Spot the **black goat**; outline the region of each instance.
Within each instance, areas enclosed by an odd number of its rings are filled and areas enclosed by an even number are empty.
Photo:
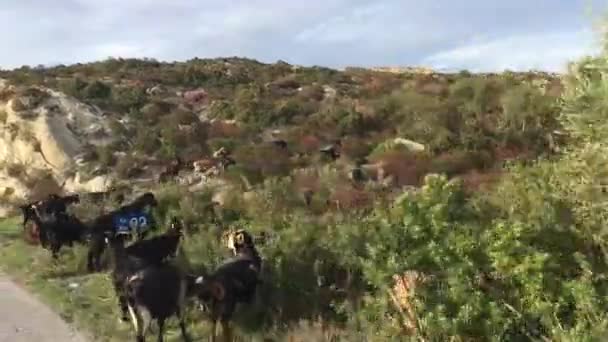
[[[22,225],[24,230],[26,227],[26,225],[28,221],[32,220],[35,213],[33,210],[33,205],[34,205],[39,202],[32,202],[27,204],[19,206],[20,209],[22,213],[23,219]]]
[[[145,334],[152,319],[156,319],[159,327],[158,341],[163,341],[164,325],[165,320],[174,314],[178,316],[184,340],[189,341],[183,317],[183,311],[186,295],[193,292],[194,287],[194,277],[188,277],[172,264],[151,264],[144,259],[127,254],[124,244],[125,233],[121,232],[107,237],[112,254],[113,264],[111,276],[118,301],[122,321],[128,321],[129,314],[137,334],[136,341],[141,342],[145,341]]]
[[[128,277],[126,283],[126,293],[128,309],[135,329],[137,342],[145,342],[145,335],[152,319],[156,319],[158,326],[158,342],[163,342],[164,324],[166,319],[174,315],[178,317],[183,341],[190,341],[186,328],[183,312],[189,287],[189,278],[173,265],[165,264],[150,266],[145,268]]]
[[[28,221],[33,219],[36,214],[33,209],[34,205],[38,206],[38,211],[42,213],[44,216],[39,218],[45,222],[46,215],[63,214],[67,212],[68,205],[72,204],[76,204],[80,202],[79,195],[60,196],[55,194],[50,194],[46,199],[38,201],[31,202],[20,207],[23,217],[23,225],[24,229]],[[54,217],[50,218],[54,220]]]
[[[111,272],[111,277],[118,301],[122,321],[128,321],[128,311],[126,291],[126,285],[127,279],[138,271],[143,269],[149,265],[145,260],[130,256],[127,255],[125,250],[124,241],[126,234],[124,233],[120,234],[108,234],[105,238],[110,248],[112,265]]]
[[[65,220],[68,216],[67,211],[67,207],[71,204],[79,203],[79,199],[78,195],[72,195],[63,197],[55,194],[51,194],[46,199],[27,204],[20,207],[23,215],[23,228],[25,233],[28,221],[34,221],[35,223],[30,232],[30,236],[34,243],[36,239],[39,239],[42,246],[46,249],[48,242],[48,234],[45,233],[41,234],[40,229],[44,229],[46,227],[53,227],[58,220]]]
[[[59,213],[47,214],[47,216],[41,216],[38,204],[32,207],[35,214],[32,218],[39,235],[42,247],[50,250],[54,259],[56,259],[63,245],[72,246],[74,242],[85,244],[89,233],[87,226],[74,216],[63,213]],[[41,217],[46,217],[46,221],[42,221]],[[50,218],[52,215],[53,219]]]
[[[196,291],[198,298],[210,308],[212,323],[212,341],[216,340],[217,320],[221,323],[225,341],[232,341],[230,322],[238,303],[250,303],[260,282],[260,275],[262,260],[254,246],[253,239],[249,233],[243,230],[238,230],[228,236],[228,247],[234,251],[235,256],[220,266],[209,276],[201,276],[196,279]]]
[[[159,204],[155,196],[151,192],[147,192],[137,198],[132,202],[106,214],[100,216],[95,219],[89,224],[91,231],[91,241],[87,258],[87,269],[91,272],[101,270],[101,256],[105,249],[106,243],[105,238],[112,237],[117,233],[119,223],[117,220],[125,219],[129,221],[128,217],[131,215],[142,215],[147,207],[155,207]],[[152,217],[148,215],[149,222],[146,222],[146,230],[136,229],[137,240],[143,239],[148,232],[148,229],[154,229],[155,224],[151,221]],[[127,226],[123,227],[129,229],[133,228],[129,226],[129,222],[126,222]],[[124,239],[120,239],[122,242]]]
[[[126,254],[145,260],[151,264],[160,265],[167,257],[176,257],[178,246],[182,236],[182,226],[180,221],[175,217],[173,217],[170,227],[164,234],[153,237],[149,239],[137,241],[126,248]]]

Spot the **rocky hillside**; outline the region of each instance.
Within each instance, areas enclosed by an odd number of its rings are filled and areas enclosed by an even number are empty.
[[[186,165],[160,182],[177,182],[188,186],[208,184],[213,181],[251,192],[273,179],[285,182],[305,199],[317,196],[317,203],[339,203],[343,207],[367,206],[376,195],[390,193],[384,190],[418,185],[427,172],[438,172],[465,179],[472,190],[497,178],[505,160],[549,154],[559,147],[561,137],[556,117],[556,100],[562,90],[558,75],[533,73],[478,74],[439,74],[431,71],[348,68],[342,71],[318,67],[300,67],[281,62],[266,65],[250,59],[224,58],[162,64],[153,60],[113,59],[95,63],[47,68],[24,68],[1,72],[0,99],[0,158],[3,162],[0,172],[0,190],[7,201],[14,203],[52,191],[100,191],[115,183],[138,181],[149,186],[178,156]],[[220,159],[211,155],[222,148],[235,164],[223,170]],[[194,170],[193,162],[202,159],[204,167]]]
[[[2,161],[0,169],[0,191],[5,201],[15,203],[51,191],[105,191],[111,182],[110,178],[101,176],[85,179],[78,168],[84,164],[83,156],[89,146],[105,146],[112,142],[109,132],[108,121],[104,119],[99,109],[83,103],[62,93],[43,87],[12,86],[4,79],[0,84],[0,160]]]

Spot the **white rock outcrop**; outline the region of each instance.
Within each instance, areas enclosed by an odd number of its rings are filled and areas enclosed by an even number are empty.
[[[11,86],[4,80],[0,80],[0,94],[4,95],[0,101],[0,195],[6,203],[17,203],[41,195],[34,192],[43,190],[35,186],[39,177],[46,175],[52,179],[66,191],[101,191],[107,189],[111,183],[107,176],[99,176],[90,180],[82,180],[76,165],[77,156],[83,153],[84,147],[89,144],[100,145],[110,142],[108,125],[99,109],[82,103],[75,99],[57,91],[37,87],[25,88],[18,88]]]

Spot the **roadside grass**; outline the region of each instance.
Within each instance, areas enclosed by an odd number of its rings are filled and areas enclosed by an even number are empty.
[[[117,302],[108,272],[86,274],[86,247],[78,245],[73,248],[63,248],[57,262],[53,262],[49,251],[28,244],[22,239],[20,218],[0,219],[0,269],[54,310],[67,322],[72,324],[93,341],[108,342],[132,341],[134,337],[132,324],[120,322]],[[288,331],[274,328],[264,331],[253,329],[244,329],[246,322],[256,315],[256,308],[244,306],[237,309],[233,326],[235,341],[267,342],[288,340],[295,342],[337,340],[321,333],[319,323],[305,320]],[[214,233],[208,232],[185,237],[184,248],[178,257],[178,264],[190,269],[200,269],[205,263],[208,268],[221,261],[223,252],[213,237]],[[208,316],[195,309],[195,305],[188,305],[187,317],[188,323],[188,330],[193,341],[208,341],[211,332]],[[170,319],[166,324],[165,341],[182,341],[176,319]],[[157,326],[152,324],[147,335],[150,340],[156,340]],[[185,260],[184,253],[192,258]]]
[[[73,324],[84,333],[89,335],[93,341],[130,341],[134,339],[131,324],[119,322],[118,306],[108,273],[86,274],[86,247],[80,246],[63,249],[58,262],[53,262],[49,252],[37,246],[28,245],[21,237],[21,227],[19,219],[7,219],[0,221],[0,268],[15,281],[37,296],[54,310],[66,321]],[[189,331],[194,340],[204,340],[210,331],[204,316],[191,310],[188,314],[189,324]],[[166,334],[166,341],[181,341],[176,319],[171,319],[168,323]],[[154,335],[157,330],[154,323],[148,334]]]

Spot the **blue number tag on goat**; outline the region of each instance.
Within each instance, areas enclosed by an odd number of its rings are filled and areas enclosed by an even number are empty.
[[[150,222],[149,215],[145,213],[129,213],[122,215],[116,215],[114,218],[114,227],[117,234],[123,234],[140,233],[145,231],[149,229]]]

